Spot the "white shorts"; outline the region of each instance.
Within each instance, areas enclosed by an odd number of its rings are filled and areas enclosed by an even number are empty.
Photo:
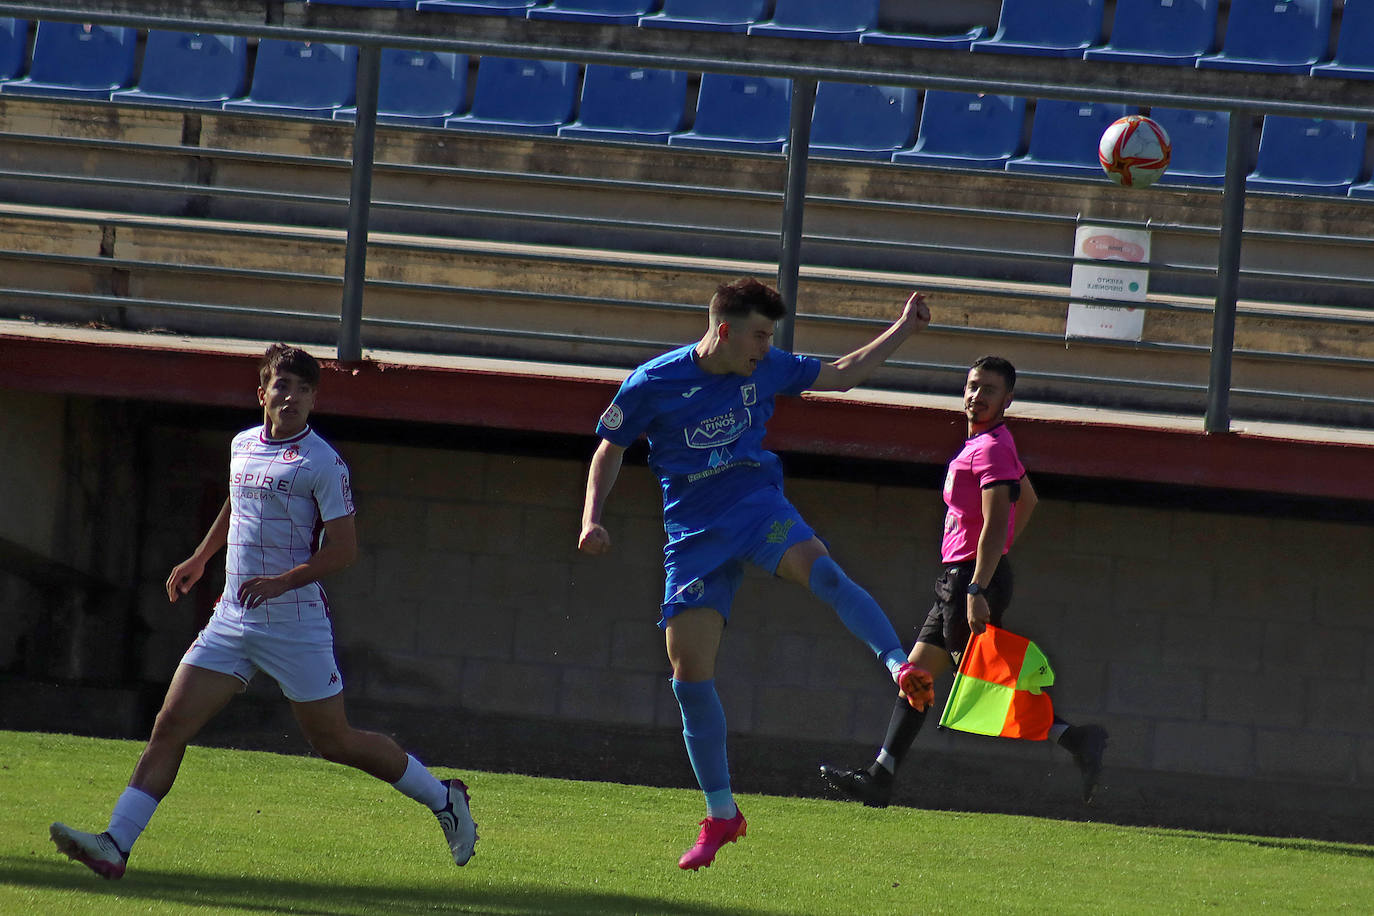
[[[277,681],[284,695],[293,702],[310,702],[331,697],[342,691],[343,686],[333,649],[332,625],[329,618],[265,622],[228,621],[215,613],[183,656],[181,663],[237,677],[246,685],[259,670]]]

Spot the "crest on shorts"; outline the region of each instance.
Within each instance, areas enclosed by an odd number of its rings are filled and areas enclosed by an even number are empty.
[[[696,579],[683,589],[684,596],[693,600],[699,600],[704,596],[705,586],[704,580],[700,579]]]
[[[744,406],[754,406],[757,402],[757,395],[756,384],[750,383],[742,386],[740,390]]]
[[[608,429],[614,430],[620,428],[624,419],[623,410],[617,405],[613,403],[604,411],[600,419],[601,424]]]

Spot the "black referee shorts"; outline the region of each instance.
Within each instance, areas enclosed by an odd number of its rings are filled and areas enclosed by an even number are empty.
[[[945,564],[935,584],[935,601],[926,620],[918,632],[917,641],[945,649],[958,663],[971,635],[967,617],[967,589],[972,580],[976,562],[971,559],[963,562]],[[990,609],[990,622],[995,626],[1001,626],[1003,615],[1010,604],[1013,590],[1013,572],[1007,556],[1002,556],[984,593]]]

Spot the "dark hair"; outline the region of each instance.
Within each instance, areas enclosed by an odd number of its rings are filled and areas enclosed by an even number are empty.
[[[991,371],[1001,375],[1006,384],[1008,391],[1014,390],[1016,382],[1016,371],[1011,362],[1002,357],[989,355],[979,359],[970,366],[970,372],[974,369],[982,369]]]
[[[709,313],[712,320],[739,319],[756,312],[771,320],[776,321],[786,316],[787,310],[778,291],[774,288],[752,278],[742,278],[719,285],[710,302]]]
[[[260,385],[265,388],[274,372],[289,372],[297,376],[314,387],[318,387],[321,375],[321,368],[319,362],[305,350],[282,343],[275,343],[268,348],[259,365]]]

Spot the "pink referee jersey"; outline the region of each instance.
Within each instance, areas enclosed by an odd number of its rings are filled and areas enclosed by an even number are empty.
[[[949,463],[943,494],[947,505],[941,551],[942,561],[946,563],[962,562],[976,557],[978,542],[983,527],[982,490],[997,483],[1018,483],[1026,472],[1019,459],[1011,433],[1005,426],[1000,425],[967,439],[962,449]],[[1014,528],[1015,506],[1013,502],[1003,553],[1010,547]]]
[[[231,447],[230,484],[231,519],[228,536],[226,586],[215,613],[227,619],[255,622],[326,617],[329,611],[319,582],[291,590],[252,609],[245,609],[236,598],[242,583],[254,577],[279,575],[306,561],[318,548],[324,522],[355,513],[346,463],[328,443],[308,428],[289,439],[270,440],[263,425],[236,434]]]

